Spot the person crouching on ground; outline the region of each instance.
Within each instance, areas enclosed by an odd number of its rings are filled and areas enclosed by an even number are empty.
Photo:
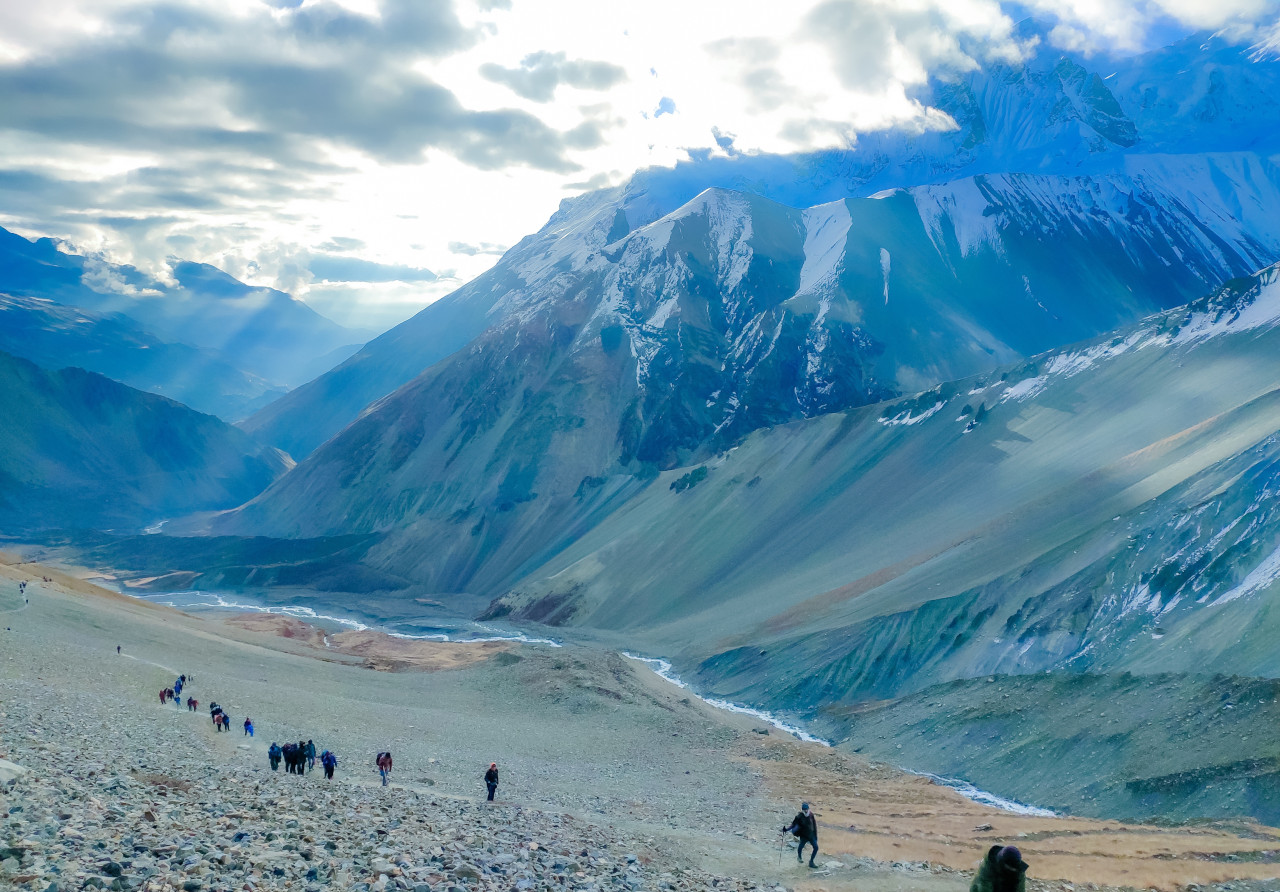
[[[483,777],[487,786],[488,795],[487,800],[493,801],[499,781],[499,773],[495,762],[491,764]]]
[[[812,848],[809,863],[809,867],[813,868],[817,866],[814,860],[818,852],[817,831],[816,819],[812,813],[807,802],[802,802],[801,808],[789,826],[783,828],[783,832],[793,833],[799,840],[797,851],[797,860],[802,862],[804,846],[808,843]]]
[[[1029,865],[1022,860],[1020,852],[1016,847],[995,845],[990,848],[970,886],[970,892],[1025,892],[1026,874]]]

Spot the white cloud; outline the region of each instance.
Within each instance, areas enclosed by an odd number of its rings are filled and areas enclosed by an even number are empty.
[[[906,122],[921,128],[947,128],[950,119],[913,99],[913,90],[941,67],[963,70],[992,59],[1015,60],[1022,51],[1011,16],[998,0],[794,0],[789,4],[712,0],[509,0],[339,0],[199,2],[195,0],[48,0],[0,4],[0,89],[7,109],[0,121],[0,168],[9,196],[0,207],[0,223],[62,237],[162,275],[171,255],[212,263],[255,282],[301,291],[314,286],[307,259],[343,238],[351,256],[371,263],[476,276],[495,261],[492,245],[510,245],[541,225],[567,191],[617,182],[640,167],[673,164],[695,149],[782,152],[849,144],[858,132]],[[1245,27],[1276,10],[1275,0],[1028,0],[1022,6],[1048,18],[1053,43],[1079,50],[1140,47],[1149,29],[1173,21],[1191,28]],[[392,285],[375,288],[329,287],[325,300],[391,301]],[[409,294],[437,296],[447,281],[396,291],[401,307]]]

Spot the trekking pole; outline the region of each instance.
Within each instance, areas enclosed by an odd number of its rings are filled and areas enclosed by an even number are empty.
[[[786,831],[783,831],[780,838],[780,846],[777,867],[780,869],[783,852],[785,848],[786,835]]]

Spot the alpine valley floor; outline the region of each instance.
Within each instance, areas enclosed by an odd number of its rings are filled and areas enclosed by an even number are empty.
[[[95,887],[122,890],[397,889],[423,892],[666,890],[965,890],[974,864],[994,842],[1015,841],[1032,865],[1032,889],[1205,887],[1274,890],[1280,871],[1280,831],[1250,823],[1143,826],[1110,821],[1022,816],[994,810],[894,767],[755,728],[751,718],[717,711],[613,652],[591,648],[406,642],[371,633],[339,637],[286,618],[199,618],[99,589],[69,570],[9,560],[0,568],[0,756],[26,772],[0,764],[0,887],[47,892]],[[302,739],[338,753],[335,781],[270,772],[265,755],[270,742]],[[779,831],[803,797],[813,801],[820,823],[822,869],[809,871],[781,848]],[[161,705],[156,694],[180,673],[190,674],[198,712]],[[491,760],[503,770],[497,803],[484,803],[480,775]],[[372,756],[384,748],[395,754],[394,784],[379,787]],[[205,707],[214,699],[231,714],[233,733],[215,734]],[[255,720],[256,737],[241,736],[244,717]],[[25,578],[29,605],[17,594]]]

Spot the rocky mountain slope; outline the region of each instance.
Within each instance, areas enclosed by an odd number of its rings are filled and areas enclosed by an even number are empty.
[[[139,390],[163,395],[203,412],[234,422],[282,395],[286,390],[232,366],[211,352],[159,339],[124,315],[105,316],[45,299],[0,294],[0,350],[29,360],[47,369],[78,367],[104,375]]]
[[[1220,37],[1198,35],[1173,46],[1135,57],[1082,59],[1045,48],[1020,65],[994,63],[962,75],[939,76],[918,97],[952,118],[955,130],[861,134],[854,149],[788,157],[731,154],[638,173],[626,185],[565,201],[546,227],[511,250],[496,268],[367,346],[359,355],[246,423],[254,433],[302,458],[354,419],[365,406],[388,394],[532,300],[554,301],[591,284],[586,264],[606,256],[605,247],[685,206],[707,188],[726,189],[805,209],[894,189],[996,175],[991,196],[983,185],[957,189],[961,204],[931,213],[955,221],[959,231],[983,239],[994,215],[1017,213],[1034,228],[1038,214],[1078,214],[1084,237],[1091,226],[1108,225],[1115,240],[1145,244],[1168,220],[1194,220],[1192,240],[1223,244],[1227,253],[1206,267],[1194,253],[1185,263],[1202,282],[1199,293],[1178,292],[1185,301],[1222,282],[1222,265],[1241,275],[1274,261],[1274,154],[1280,146],[1280,66],[1274,58]],[[883,291],[879,248],[888,250],[889,277],[896,266],[892,246],[862,245],[867,300]],[[1011,257],[1010,272],[1031,277],[1054,255]],[[1178,267],[1183,259],[1158,253],[1130,259]],[[1068,323],[1054,346],[1087,335]],[[1101,277],[1116,276],[1114,259],[1103,252]],[[1019,173],[1060,179],[1024,180],[1030,192],[1020,193]],[[898,277],[914,257],[897,257]],[[784,269],[770,289],[787,288]],[[1231,254],[1249,257],[1254,262],[1236,265]],[[982,349],[967,337],[965,349]]]
[[[1280,282],[1274,268],[1181,311],[1158,316],[1127,333],[1072,350],[1048,354],[1001,375],[943,386],[918,397],[760,432],[723,457],[668,473],[536,572],[492,609],[537,619],[615,629],[700,662],[699,682],[733,699],[818,712],[822,705],[900,696],[945,681],[997,673],[1202,671],[1271,676],[1277,673],[1269,593],[1279,575],[1272,552],[1280,541],[1271,503],[1280,404],[1270,356],[1280,332]]]
[[[173,268],[173,282],[162,282],[129,267],[59,251],[50,239],[29,240],[0,228],[0,292],[28,298],[43,298],[103,315],[124,314],[159,339],[216,352],[222,360],[247,373],[283,388],[305,382],[355,351],[368,333],[350,331],[314,312],[302,302],[274,289],[250,287],[208,265],[180,261]]]
[[[230,507],[254,495],[289,467],[289,461],[276,450],[255,444],[248,436],[212,416],[201,414],[171,400],[137,391],[95,373],[73,368],[49,371],[20,358],[0,353],[0,412],[6,421],[0,427],[0,521],[6,534],[52,526],[136,529],[165,518],[195,511]]]

